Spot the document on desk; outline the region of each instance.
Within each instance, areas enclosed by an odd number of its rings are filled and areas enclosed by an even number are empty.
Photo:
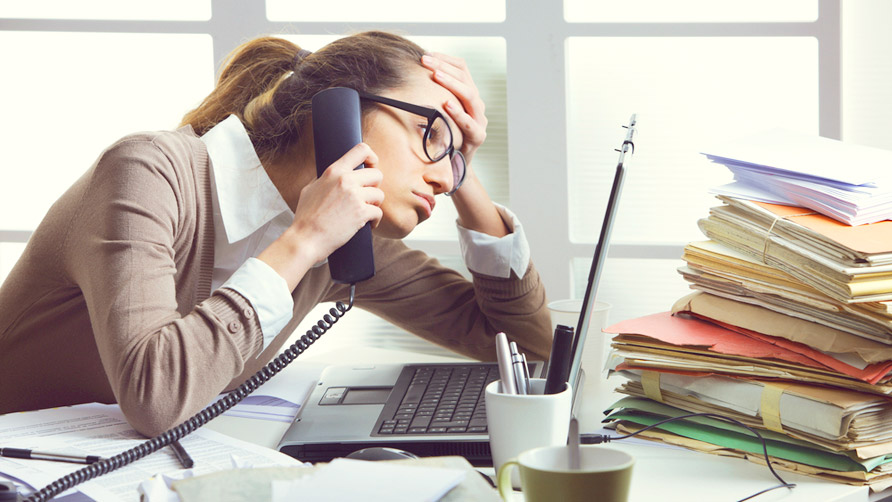
[[[340,458],[319,468],[312,475],[293,480],[278,480],[272,482],[272,502],[285,502],[296,500],[311,502],[322,502],[342,500],[387,500],[391,502],[436,502],[465,478],[466,470],[430,467],[420,467],[383,462],[372,462]]]
[[[0,445],[66,453],[110,457],[141,444],[145,439],[128,424],[118,406],[96,403],[28,412],[14,413],[0,416]],[[194,474],[198,475],[236,467],[293,466],[302,464],[289,456],[206,429],[199,429],[179,441],[195,461]],[[139,501],[138,485],[154,475],[182,470],[172,450],[165,448],[129,465],[73,488],[97,502],[112,501]],[[0,474],[17,479],[28,484],[30,489],[37,490],[59,478],[85,467],[81,465],[26,459],[0,458]]]
[[[316,383],[324,365],[305,363],[298,367],[292,366],[287,370],[292,376],[288,378],[273,379],[266,382],[262,388],[255,393],[246,397],[232,408],[225,412],[224,416],[237,417],[291,423],[297,415],[303,402],[312,390]]]

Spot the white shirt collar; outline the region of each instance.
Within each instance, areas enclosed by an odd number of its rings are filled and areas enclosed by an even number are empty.
[[[286,211],[293,214],[261,164],[243,124],[235,115],[231,115],[202,136],[201,139],[206,145],[213,169],[218,204],[228,242],[233,243],[249,236],[278,215]]]

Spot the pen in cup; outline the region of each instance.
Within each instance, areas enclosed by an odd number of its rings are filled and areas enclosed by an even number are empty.
[[[496,353],[500,376],[501,392],[505,394],[517,394],[517,390],[513,370],[509,344],[508,345],[507,337],[503,331],[496,334]]]
[[[178,441],[173,441],[170,445],[173,450],[175,455],[179,461],[182,466],[187,469],[194,467],[194,461],[188,453]]]
[[[0,456],[4,457],[13,458],[41,460],[85,464],[91,464],[102,460],[102,457],[93,455],[75,455],[37,451],[28,449],[4,447],[6,448],[0,448]]]
[[[518,350],[516,342],[510,342],[509,347],[514,378],[517,394],[524,395],[528,394],[528,389],[525,383],[523,375],[523,360]]]
[[[544,393],[547,394],[555,394],[561,391],[564,385],[568,380],[570,371],[572,346],[574,335],[574,328],[558,324],[555,330],[552,348],[548,363]]]

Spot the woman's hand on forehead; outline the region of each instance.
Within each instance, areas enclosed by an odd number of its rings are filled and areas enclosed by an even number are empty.
[[[464,140],[460,149],[470,164],[472,155],[486,139],[486,127],[488,122],[485,113],[485,105],[464,59],[437,52],[424,54],[422,61],[422,65],[433,72],[434,81],[448,90],[456,99],[450,99],[445,103],[444,108],[454,122],[459,128]]]

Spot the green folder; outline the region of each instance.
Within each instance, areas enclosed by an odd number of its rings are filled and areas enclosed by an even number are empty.
[[[821,468],[845,472],[858,471],[868,472],[880,465],[892,460],[892,456],[881,456],[868,459],[857,459],[853,453],[835,452],[783,434],[767,430],[758,429],[759,434],[765,439],[769,456]],[[762,442],[751,432],[745,428],[723,420],[710,417],[692,417],[659,425],[659,429],[681,436],[719,446],[759,455],[763,454]],[[644,426],[652,425],[667,418],[688,415],[690,412],[645,398],[627,397],[618,401],[606,411],[607,416],[603,422],[622,420]]]

